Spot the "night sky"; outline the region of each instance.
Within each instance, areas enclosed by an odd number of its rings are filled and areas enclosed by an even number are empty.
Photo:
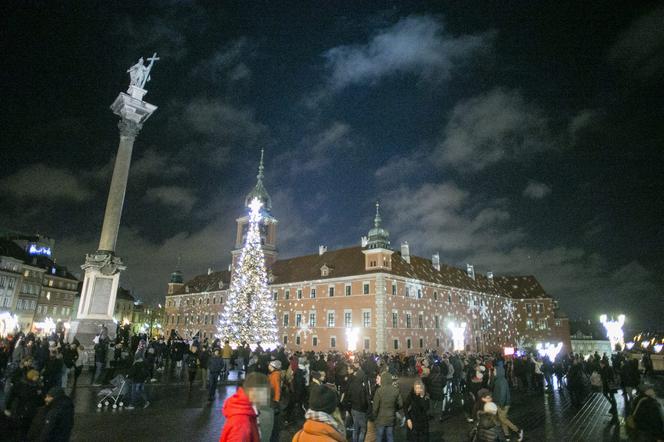
[[[413,254],[429,257],[438,250],[444,263],[461,266],[472,262],[479,272],[535,275],[572,318],[595,317],[601,313],[627,313],[629,326],[664,328],[664,230],[664,6],[652,3],[534,2],[240,1],[194,3],[159,0],[128,8],[138,2],[22,2],[3,7],[0,47],[2,52],[0,198],[0,228],[53,236],[57,261],[78,272],[86,253],[96,251],[118,137],[117,120],[108,107],[128,85],[127,68],[156,51],[161,59],[154,67],[145,100],[159,107],[136,140],[117,252],[129,266],[120,283],[148,302],[161,301],[180,254],[185,278],[229,265],[237,217],[243,214],[243,197],[253,188],[261,147],[266,151],[266,186],[273,198],[273,215],[279,219],[280,257],[316,253],[319,243],[334,249],[358,244],[371,226],[377,199],[394,247],[407,239]]]

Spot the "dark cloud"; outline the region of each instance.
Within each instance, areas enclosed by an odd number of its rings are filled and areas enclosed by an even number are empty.
[[[94,196],[94,192],[74,173],[67,170],[53,167],[41,163],[37,163],[24,168],[0,180],[0,191],[14,198],[21,200],[47,201],[52,200],[61,200],[79,203],[89,200]]]
[[[551,193],[551,187],[543,183],[531,180],[526,186],[522,194],[526,197],[537,200],[545,197]]]
[[[491,39],[491,34],[452,36],[445,32],[444,27],[440,21],[430,16],[412,16],[402,19],[392,26],[379,31],[366,43],[340,46],[327,50],[324,55],[330,75],[329,83],[333,89],[340,89],[353,84],[375,84],[386,76],[402,73],[411,73],[421,77],[436,80],[447,79],[453,69],[473,55],[476,51],[487,47]]]
[[[192,190],[183,187],[175,186],[158,186],[160,187],[149,188],[145,193],[145,200],[148,202],[156,202],[162,204],[171,208],[176,209],[173,214],[183,216],[190,212],[197,200]]]
[[[664,7],[660,7],[644,15],[633,22],[629,28],[622,33],[609,51],[609,59],[619,65],[631,76],[644,80],[659,76],[664,72]]]
[[[522,161],[530,158],[533,154],[555,148],[555,140],[550,131],[550,120],[541,109],[525,100],[520,92],[501,88],[496,88],[484,94],[457,103],[453,109],[443,132],[442,138],[435,152],[435,157],[444,164],[448,164],[463,171],[474,172],[480,171],[496,163],[506,161]]]

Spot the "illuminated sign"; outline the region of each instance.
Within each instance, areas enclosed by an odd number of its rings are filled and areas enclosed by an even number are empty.
[[[515,354],[515,350],[514,347],[504,347],[504,356],[511,356]]]
[[[51,256],[51,248],[47,246],[43,246],[35,244],[30,244],[29,249],[28,247],[28,252],[30,255]]]
[[[454,351],[461,351],[465,350],[465,335],[464,337],[466,327],[466,323],[462,323],[457,326],[454,322],[453,322],[448,325],[448,327],[452,334],[453,343]]]

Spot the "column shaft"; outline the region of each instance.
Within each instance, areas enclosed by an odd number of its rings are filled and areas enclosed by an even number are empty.
[[[118,233],[127,184],[133,146],[137,130],[130,132],[123,127],[124,120],[120,124],[121,135],[119,147],[115,162],[105,213],[98,251],[105,251],[114,252],[115,250]]]

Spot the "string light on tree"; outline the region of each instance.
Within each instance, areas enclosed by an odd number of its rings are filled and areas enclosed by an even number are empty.
[[[259,226],[262,218],[261,209],[263,205],[258,198],[254,198],[249,205],[250,210],[247,236],[233,275],[231,286],[218,327],[219,337],[223,339],[228,339],[235,344],[245,342],[256,345],[259,341],[264,348],[269,348],[277,345],[276,308],[269,289],[264,257],[261,245]]]

